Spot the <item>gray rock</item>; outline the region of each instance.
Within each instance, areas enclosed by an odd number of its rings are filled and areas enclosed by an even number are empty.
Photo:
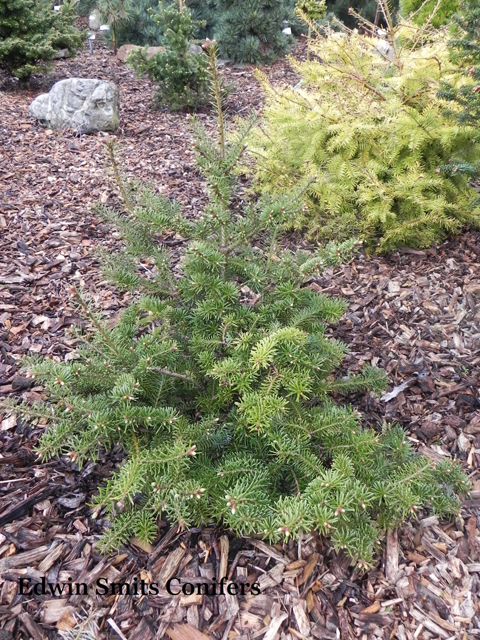
[[[31,104],[29,108],[29,115],[52,128],[69,127],[82,133],[91,133],[99,131],[114,131],[119,124],[119,90],[115,84],[96,79],[72,78],[57,82],[48,94],[43,94],[37,97]]]
[[[388,41],[380,39],[375,46],[376,49],[380,55],[384,57],[389,59],[390,61],[394,61],[395,57],[395,52],[393,48]]]
[[[161,46],[142,47],[138,45],[129,44],[125,44],[120,47],[117,52],[117,58],[123,62],[127,62],[129,54],[133,51],[140,50],[146,50],[146,57],[149,61],[155,54],[165,52],[165,48]],[[198,54],[202,54],[203,50],[201,46],[194,43],[190,43],[188,49],[188,53],[197,55]]]
[[[188,53],[193,54],[202,54],[203,52],[203,50],[201,46],[197,44],[193,43],[190,43],[188,49]]]
[[[146,48],[137,45],[129,44],[125,44],[120,47],[117,52],[117,58],[123,62],[126,62],[129,55],[132,51],[141,50]],[[165,48],[161,46],[154,47],[147,47],[147,60],[149,60],[158,53],[163,53],[165,50]]]
[[[54,60],[61,59],[69,58],[70,57],[70,53],[68,49],[61,49],[56,52],[53,58]]]

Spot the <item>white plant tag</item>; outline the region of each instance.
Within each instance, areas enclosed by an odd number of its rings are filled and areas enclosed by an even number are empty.
[[[287,35],[291,35],[292,33],[292,31],[290,27],[285,27],[287,28],[282,29],[282,33],[286,34]]]
[[[107,24],[103,24],[105,25],[100,25],[99,30],[102,31],[109,31],[110,29],[109,25]]]

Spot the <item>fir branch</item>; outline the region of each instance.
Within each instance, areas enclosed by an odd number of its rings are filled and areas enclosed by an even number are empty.
[[[133,207],[129,197],[126,191],[124,183],[121,177],[117,161],[116,160],[114,148],[114,141],[110,136],[106,142],[107,149],[110,161],[114,174],[115,180],[120,192],[125,206],[128,212],[132,214],[133,212]]]
[[[157,372],[163,375],[172,377],[183,380],[189,383],[198,388],[203,388],[202,385],[198,384],[195,380],[188,376],[184,374],[182,374],[159,367],[149,367],[149,370]]]
[[[126,367],[128,367],[128,363],[119,350],[104,327],[97,319],[88,306],[79,292],[79,291],[73,286],[68,289],[69,294],[75,299],[82,308],[89,319],[102,337],[105,342],[118,359]]]

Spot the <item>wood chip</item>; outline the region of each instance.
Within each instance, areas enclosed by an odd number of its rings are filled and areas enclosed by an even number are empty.
[[[286,557],[279,553],[275,548],[260,540],[250,539],[249,542],[257,549],[266,555],[270,557],[275,559],[278,563],[282,563],[287,565],[289,561]]]
[[[397,578],[399,567],[399,549],[398,534],[397,530],[387,532],[386,558],[385,569],[385,573],[387,580],[391,583],[395,583]]]
[[[159,576],[155,576],[155,581],[161,584],[165,584],[169,579],[173,577],[176,572],[179,565],[186,553],[186,551],[180,547],[178,547],[172,551],[172,553],[167,556],[166,560],[161,569],[158,575]]]
[[[220,561],[218,565],[218,571],[217,580],[221,580],[223,578],[227,576],[228,564],[229,545],[229,541],[228,537],[224,535],[220,537],[219,545],[220,549]]]
[[[171,640],[209,640],[210,637],[189,624],[174,624],[168,628],[167,627],[166,633]]]
[[[304,637],[308,637],[310,634],[310,624],[306,609],[306,604],[305,600],[297,598],[293,600],[293,612],[299,631]]]
[[[381,605],[380,601],[375,601],[375,602],[361,611],[361,614],[373,614],[377,613],[380,609]]]
[[[11,556],[0,559],[0,574],[4,573],[8,569],[25,566],[32,564],[35,564],[43,559],[50,551],[50,546],[42,546],[37,549],[27,551]]]
[[[57,599],[47,600],[43,602],[42,613],[42,620],[44,624],[51,625],[57,623],[61,618],[67,614],[73,614],[77,610],[72,606],[68,605],[68,599]]]
[[[282,624],[288,617],[287,613],[282,613],[272,618],[264,637],[264,640],[274,640],[275,637]]]
[[[38,567],[38,571],[42,573],[46,573],[53,565],[63,554],[64,545],[60,543],[60,544],[54,546],[52,550],[41,562]]]
[[[317,565],[319,558],[320,557],[318,553],[313,553],[308,560],[308,561],[304,568],[302,575],[298,582],[299,587],[304,584],[308,581]]]

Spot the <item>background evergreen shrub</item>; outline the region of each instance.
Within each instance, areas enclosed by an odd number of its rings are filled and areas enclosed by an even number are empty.
[[[220,109],[218,141],[197,125],[197,159],[212,200],[198,220],[185,219],[178,205],[143,188],[129,189],[120,182],[127,214],[106,210],[104,215],[120,230],[126,249],[110,259],[107,270],[118,283],[145,294],[127,309],[118,324],[111,329],[98,319],[74,289],[72,293],[96,328],[80,349],[75,362],[36,360],[29,369],[49,390],[48,404],[27,408],[27,415],[48,420],[49,425],[39,448],[44,458],[66,454],[80,466],[120,443],[126,454],[124,463],[96,498],[96,515],[105,508],[111,524],[103,539],[103,550],[113,549],[133,535],[152,542],[157,536],[156,519],[163,515],[183,526],[219,522],[239,534],[259,534],[275,542],[315,530],[332,538],[337,548],[344,548],[351,556],[368,563],[383,532],[427,505],[443,515],[457,512],[458,496],[468,485],[458,466],[447,461],[437,465],[415,453],[400,427],[383,425],[378,431],[363,428],[356,410],[331,400],[351,392],[385,387],[385,375],[369,365],[359,375],[348,377],[334,375],[347,347],[327,336],[326,326],[342,317],[345,302],[313,292],[305,283],[319,270],[349,257],[356,247],[353,239],[313,253],[282,248],[281,230],[285,220],[301,209],[304,188],[274,200],[267,198],[234,206],[235,171],[253,120],[234,133],[226,145],[224,120]],[[161,240],[168,231],[185,240],[180,261]],[[218,105],[221,101],[217,76],[213,78]]]
[[[389,43],[357,34],[328,33],[312,42],[311,49],[318,59],[304,63],[292,60],[293,66],[303,79],[297,87],[272,87],[263,79],[267,102],[262,125],[253,138],[253,151],[257,166],[257,185],[272,192],[310,176],[317,176],[310,188],[308,206],[292,223],[294,227],[307,229],[311,237],[319,238],[359,236],[380,252],[404,245],[423,247],[466,225],[479,225],[480,210],[472,204],[474,193],[467,181],[480,161],[476,130],[459,122],[445,111],[448,103],[436,93],[444,80],[458,87],[459,79],[457,69],[449,60],[445,32],[431,29],[424,30],[403,23],[389,30]]]
[[[326,0],[327,11],[335,16],[346,25],[351,28],[355,28],[357,25],[355,17],[348,12],[352,8],[356,12],[362,15],[362,17],[373,23],[377,12],[378,0]],[[397,12],[399,4],[399,0],[393,0],[388,3],[390,10],[393,16]],[[383,23],[383,14],[379,13],[379,18]]]
[[[180,11],[175,5],[168,8],[163,8],[153,15],[154,19],[162,30],[162,37],[161,41],[165,47],[165,51],[155,55],[148,60],[146,50],[135,50],[128,56],[128,61],[140,76],[147,76],[157,84],[156,102],[160,105],[165,106],[172,110],[193,109],[208,102],[209,92],[208,59],[204,54],[193,54],[189,52],[189,45],[194,37],[198,23],[193,20],[189,9],[185,7]]]
[[[60,11],[53,11],[51,2],[44,0],[0,0],[0,65],[8,70],[15,77],[27,79],[34,73],[39,72],[45,68],[40,63],[51,61],[58,49],[68,49],[72,54],[83,45],[84,35],[73,26],[76,20],[76,13],[73,4],[69,2],[63,3]]]
[[[294,2],[290,0],[239,0],[235,3],[228,0],[216,0],[217,21],[214,31],[222,57],[243,62],[252,63],[272,62],[277,57],[284,54],[292,42],[292,37],[282,33],[283,21],[291,19],[293,15]]]
[[[143,46],[157,46],[162,44],[162,28],[155,19],[154,15],[158,12],[159,4],[159,0],[126,0],[125,5],[125,9],[128,15],[128,20],[119,24],[116,30],[116,38],[118,47],[124,44],[133,44]]]
[[[455,17],[454,24],[453,36],[449,43],[450,54],[452,61],[460,66],[464,77],[464,82],[459,87],[444,82],[440,91],[440,96],[452,101],[456,107],[454,112],[460,123],[470,125],[478,129],[480,121],[480,4],[475,0],[464,0],[461,4],[459,12]]]
[[[213,39],[215,36],[214,30],[216,25],[218,12],[216,4],[216,0],[186,0],[185,4],[191,11],[193,18],[200,23],[201,23],[196,34],[197,38],[209,38]]]
[[[132,44],[143,46],[155,46],[162,45],[165,28],[161,19],[161,9],[166,7],[179,9],[179,4],[177,0],[165,3],[158,0],[113,0],[119,2],[128,15],[128,20],[118,25],[116,31],[117,45]],[[215,0],[188,0],[183,4],[191,9],[192,17],[197,24],[194,36],[200,38],[213,37],[213,30],[216,15]],[[83,16],[88,16],[94,9],[101,10],[101,0],[80,0],[77,4],[77,12]],[[112,39],[108,34],[104,37]]]
[[[413,14],[413,20],[416,24],[421,25],[431,16],[431,23],[436,27],[449,24],[453,15],[458,11],[460,0],[443,0],[436,9],[437,1],[438,0],[430,0],[426,2],[425,0],[400,0],[400,12],[404,18],[408,18],[410,14]],[[433,14],[435,8],[435,13]]]

